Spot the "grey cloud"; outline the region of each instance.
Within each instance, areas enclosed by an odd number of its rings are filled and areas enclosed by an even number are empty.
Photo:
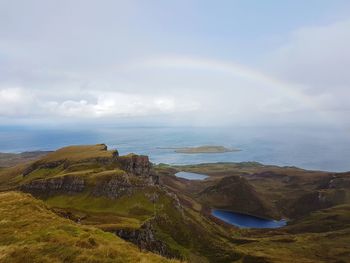
[[[297,82],[305,85],[315,92],[320,91],[329,91],[333,89],[350,89],[350,76],[349,72],[350,64],[350,20],[347,20],[323,26],[306,27],[295,31],[290,35],[288,42],[270,55],[268,63],[272,63],[271,68],[282,77],[292,82]]]
[[[149,67],[133,68],[129,65],[141,63],[150,57],[174,55],[191,56],[197,52],[205,53],[207,46],[198,39],[194,40],[189,36],[176,35],[168,39],[165,31],[160,34],[152,31],[151,23],[145,20],[146,16],[140,16],[141,8],[133,1],[81,1],[48,1],[44,0],[26,1],[0,1],[0,98],[2,103],[0,107],[0,116],[12,118],[33,117],[44,119],[79,118],[87,119],[108,118],[115,120],[127,116],[149,119],[162,115],[161,120],[204,124],[213,123],[228,123],[256,121],[267,122],[279,121],[286,119],[295,121],[315,117],[313,110],[283,91],[272,89],[269,85],[223,72],[214,69],[190,68],[183,65],[178,68],[155,68]],[[327,110],[332,110],[334,115],[348,106],[350,75],[346,73],[349,66],[350,56],[348,49],[350,37],[349,22],[345,21],[328,26],[305,28],[292,33],[289,40],[279,49],[269,54],[267,61],[261,68],[268,66],[270,79],[283,79],[286,84],[296,89],[302,87],[299,92],[310,97]],[[208,51],[206,59],[211,60],[211,55]]]

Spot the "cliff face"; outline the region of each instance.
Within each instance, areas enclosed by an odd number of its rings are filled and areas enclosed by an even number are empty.
[[[100,231],[93,227],[85,227],[79,224],[74,223],[55,214],[50,211],[45,203],[22,192],[0,192],[0,241],[1,251],[0,262],[24,262],[74,262],[78,263],[91,262],[107,263],[114,262],[132,263],[139,262],[167,263],[166,262],[176,263],[178,261],[167,259],[149,252],[145,253],[114,235]]]
[[[54,152],[43,158],[31,164],[25,168],[22,177],[23,183],[18,187],[21,191],[30,193],[48,200],[53,196],[58,195],[70,195],[70,198],[79,197],[78,193],[88,194],[91,201],[96,197],[106,197],[113,200],[106,201],[106,205],[112,202],[118,202],[118,198],[125,196],[132,198],[136,195],[141,197],[131,204],[129,211],[134,211],[129,215],[133,218],[135,211],[135,207],[140,207],[137,212],[146,213],[142,216],[150,216],[148,209],[148,201],[145,201],[143,196],[149,199],[156,198],[154,185],[158,183],[158,177],[151,172],[151,164],[147,156],[132,154],[120,157],[117,151],[108,151],[106,145],[98,145],[94,146],[85,146],[67,147]],[[167,257],[179,257],[167,247],[166,243],[159,240],[155,237],[155,232],[152,220],[148,220],[138,229],[130,228],[126,227],[111,231],[123,238],[137,245],[140,249],[154,252]],[[60,215],[74,220],[74,216],[68,211],[60,210]],[[101,221],[103,225],[106,214],[98,216],[94,220]],[[157,201],[152,199],[152,203]]]
[[[26,182],[19,187],[23,191],[39,195],[50,195],[58,193],[66,193],[70,194],[82,192],[88,185],[92,195],[97,196],[103,196],[114,199],[126,194],[131,194],[133,190],[158,183],[158,177],[151,173],[151,164],[147,156],[132,154],[124,156],[119,156],[118,151],[108,151],[106,145],[101,144],[94,146],[74,146],[63,148],[54,152],[35,162],[25,168],[22,174]]]
[[[27,192],[44,199],[49,206],[57,210],[59,215],[63,216],[82,224],[94,225],[106,231],[112,232],[120,237],[137,245],[140,249],[151,251],[170,258],[185,258],[189,253],[199,259],[198,262],[205,262],[207,257],[218,263],[214,250],[225,251],[223,258],[236,259],[237,255],[225,249],[221,241],[214,238],[208,233],[208,229],[218,230],[199,215],[194,217],[181,205],[180,200],[176,194],[161,187],[154,186],[158,181],[158,177],[154,172],[147,156],[131,154],[126,156],[119,156],[117,152],[109,151],[102,145],[92,146],[68,147],[52,153],[28,166],[23,174],[20,190]],[[227,191],[226,184],[235,185],[235,179],[230,179],[221,183],[217,189]],[[196,250],[193,252],[189,252],[190,247]],[[241,185],[242,181],[236,184]]]
[[[131,155],[123,156],[117,158],[118,161],[121,165],[122,169],[129,173],[139,176],[150,176],[151,164],[148,157],[148,156],[129,154]]]
[[[140,178],[130,175],[125,174],[123,175],[116,175],[97,183],[91,193],[95,196],[103,196],[107,197],[111,199],[115,199],[124,195],[129,195],[136,191],[140,188],[146,187],[148,185],[148,180],[143,180]]]
[[[113,150],[111,151],[107,150],[107,146],[104,144],[99,144],[97,145],[93,145],[71,146],[62,148],[56,151],[52,152],[31,164],[23,172],[23,176],[26,176],[38,169],[47,169],[54,168],[58,167],[62,165],[64,169],[74,164],[85,163],[93,163],[101,165],[110,165],[116,162],[117,157],[118,158],[119,154],[117,150]]]
[[[166,257],[171,258],[181,258],[177,252],[171,250],[166,244],[166,243],[156,238],[155,230],[153,225],[157,219],[152,219],[154,220],[149,220],[144,223],[139,229],[133,230],[121,229],[114,232],[115,234],[123,239],[133,243],[138,246],[142,250],[147,250]]]
[[[74,193],[82,192],[85,187],[85,182],[82,178],[71,176],[64,176],[62,177],[39,180],[34,180],[26,184],[22,185],[20,189],[25,192],[28,192],[34,194],[51,194],[59,192]]]

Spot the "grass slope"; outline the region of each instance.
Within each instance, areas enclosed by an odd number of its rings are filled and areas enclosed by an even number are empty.
[[[179,166],[157,165],[154,170],[160,177],[161,186],[143,184],[144,180],[137,176],[128,174],[116,163],[104,162],[105,158],[114,158],[115,152],[107,151],[105,145],[67,147],[49,155],[38,161],[43,166],[38,166],[25,176],[21,175],[26,165],[0,170],[0,191],[16,188],[33,180],[54,180],[60,177],[73,176],[85,180],[84,191],[72,193],[59,191],[44,195],[38,195],[43,201],[38,201],[27,195],[11,192],[0,194],[0,238],[0,262],[11,262],[26,261],[21,258],[28,250],[32,256],[29,262],[61,261],[102,262],[98,257],[107,258],[105,262],[127,262],[132,259],[118,250],[122,246],[130,247],[132,255],[138,251],[135,247],[101,230],[114,232],[119,229],[138,230],[144,222],[152,222],[156,239],[166,243],[171,250],[190,262],[241,262],[245,263],[290,262],[335,262],[339,263],[350,262],[350,177],[349,173],[338,174],[316,171],[308,171],[292,167],[266,166],[255,162],[241,163],[225,163]],[[290,219],[288,226],[280,229],[239,229],[223,224],[209,216],[208,207],[221,207],[269,217],[286,217]],[[96,186],[104,182],[109,182],[112,178],[127,182],[132,186],[130,190],[114,198],[94,194]],[[207,174],[210,176],[206,181],[190,181],[172,176],[180,170]],[[68,217],[80,224],[60,218],[57,214]],[[110,249],[118,249],[110,261]],[[116,184],[112,188],[125,188],[125,184]],[[135,262],[149,262],[141,260],[143,253]],[[113,242],[124,244],[116,248]],[[46,206],[55,211],[56,215],[48,210]],[[163,259],[159,257],[151,263]],[[57,165],[48,165],[59,161]],[[21,233],[29,233],[29,237]],[[69,246],[63,247],[66,242]]]
[[[251,257],[259,258],[264,260],[264,262],[283,263],[292,263],[297,262],[304,263],[345,263],[350,262],[350,205],[342,205],[314,212],[309,215],[297,220],[290,225],[284,228],[275,230],[241,230],[240,240],[246,240],[236,247],[237,250]]]
[[[211,164],[180,166],[159,165],[155,168],[161,176],[161,181],[170,189],[178,194],[190,207],[197,202],[203,207],[209,204],[213,206],[225,204],[229,208],[235,204],[241,206],[240,210],[248,212],[249,202],[249,196],[243,196],[244,185],[248,184],[255,189],[255,193],[267,203],[272,205],[276,212],[291,219],[287,226],[279,229],[239,229],[226,226],[228,234],[230,234],[229,242],[233,247],[233,251],[243,256],[236,262],[271,263],[290,263],[294,262],[307,263],[325,262],[343,263],[350,262],[350,173],[330,173],[318,171],[308,171],[292,167],[265,166],[257,163],[219,163]],[[209,175],[209,179],[202,181],[190,181],[172,176],[178,171],[190,171]],[[246,180],[234,187],[225,181],[235,177],[241,177]],[[238,194],[241,199],[226,201],[228,193]],[[205,199],[201,198],[203,193],[207,194]]]
[[[0,262],[6,263],[19,262],[51,262],[129,262],[177,262],[174,260],[168,260],[152,253],[148,253],[140,252],[138,248],[124,241],[112,234],[104,232],[94,227],[83,226],[63,218],[59,217],[54,213],[47,209],[43,202],[33,198],[30,195],[17,192],[5,192],[0,194]]]

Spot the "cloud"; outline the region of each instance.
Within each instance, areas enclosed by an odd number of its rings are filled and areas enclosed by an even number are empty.
[[[179,100],[172,97],[157,96],[134,94],[96,90],[87,91],[83,94],[89,95],[84,98],[76,99],[61,100],[62,92],[55,97],[48,98],[40,94],[40,92],[33,90],[30,93],[23,88],[14,87],[16,88],[6,88],[0,89],[0,101],[2,102],[0,110],[0,116],[15,117],[24,116],[59,117],[86,118],[123,117],[130,116],[130,117],[177,113],[195,111],[199,109],[200,105],[192,101]],[[75,96],[79,97],[79,91]]]
[[[23,3],[10,1],[0,2],[0,116],[9,120],[37,118],[44,123],[49,119],[58,123],[65,120],[95,122],[102,119],[117,122],[121,118],[136,117],[145,121],[160,119],[162,123],[193,124],[209,125],[214,124],[306,122],[311,119],[317,121],[332,120],[343,121],[349,108],[350,60],[350,20],[343,21],[324,26],[303,27],[292,32],[282,45],[274,50],[270,46],[263,64],[257,65],[255,59],[267,45],[251,31],[247,36],[246,28],[238,26],[234,31],[231,24],[239,25],[234,16],[227,17],[227,29],[218,30],[217,21],[205,21],[210,27],[202,25],[200,20],[196,22],[201,29],[194,27],[188,31],[182,26],[190,22],[183,17],[178,17],[170,7],[166,13],[162,8],[158,10],[160,17],[151,12],[154,6],[147,6],[148,14],[141,5],[130,2],[109,1],[103,6],[99,2],[73,1],[60,1],[56,3],[39,0]],[[281,23],[276,31],[285,33],[287,26]],[[193,5],[193,10],[185,10],[193,21],[192,12],[199,12]],[[259,32],[266,34],[275,30],[264,30],[262,25]],[[237,46],[233,39],[240,39],[241,45]],[[162,23],[170,14],[169,21]],[[242,52],[235,52],[242,46]],[[260,27],[253,23],[252,28]]]
[[[70,100],[50,105],[49,107],[51,111],[67,117],[88,118],[111,117],[122,117],[129,116],[133,117],[138,116],[143,116],[165,114],[187,111],[194,111],[198,109],[199,105],[194,103],[180,102],[176,99],[171,97],[160,97],[147,95],[129,94],[118,92],[94,92],[90,92],[95,95],[96,102],[89,102],[85,100],[76,101]]]
[[[25,116],[31,113],[30,110],[31,106],[35,103],[35,97],[31,93],[24,90],[18,87],[10,87],[12,88],[6,87],[8,88],[0,88],[0,104],[1,102],[0,111],[0,116],[9,116],[16,117]]]
[[[345,20],[322,26],[305,27],[292,32],[287,42],[279,48],[268,55],[266,63],[271,73],[291,83],[301,84],[304,92],[312,96],[320,96],[321,103],[325,109],[341,109],[339,108],[349,109],[350,105],[347,100],[350,96],[350,76],[349,72],[350,64],[350,20]]]

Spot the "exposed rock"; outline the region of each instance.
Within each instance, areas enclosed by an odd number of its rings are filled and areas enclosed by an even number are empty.
[[[147,181],[138,179],[139,180],[131,180],[130,176],[125,174],[126,175],[117,175],[105,180],[104,180],[96,185],[92,193],[96,196],[105,196],[111,199],[115,199],[127,194],[127,195],[132,193],[132,192],[138,188],[143,187],[147,185]]]
[[[93,163],[101,165],[117,165],[117,159],[119,156],[118,150],[108,151],[107,147],[104,143],[92,146],[71,146],[62,148],[45,156],[41,159],[36,161],[27,167],[22,174],[25,176],[38,169],[46,169],[55,168],[63,165],[64,170],[65,169],[74,164],[85,163]]]
[[[314,183],[318,185],[317,186],[316,189],[320,190],[322,189],[326,189],[330,188],[330,186],[332,182],[336,177],[335,175],[328,175],[323,177],[316,181],[318,182]]]
[[[334,177],[333,179],[329,181],[328,189],[329,188],[337,189],[342,188],[349,188],[350,186],[350,179],[349,177],[345,177],[341,178]]]
[[[107,151],[108,148],[106,144],[100,144],[101,147],[102,145],[102,150]]]
[[[22,185],[21,188],[22,191],[31,193],[36,194],[49,194],[57,192],[74,193],[83,191],[85,187],[85,182],[81,177],[71,176],[64,176],[48,179],[34,180],[27,184]]]
[[[147,156],[141,156],[133,154],[120,157],[118,151],[114,150],[109,157],[100,156],[77,159],[65,159],[52,161],[40,160],[28,166],[23,173],[23,176],[30,176],[30,173],[42,169],[51,169],[59,167],[68,172],[74,172],[76,167],[80,165],[84,166],[95,165],[103,167],[110,167],[110,169],[121,169],[125,171],[124,174],[117,174],[112,176],[102,177],[94,183],[92,194],[96,196],[105,196],[111,199],[115,199],[121,196],[131,194],[135,189],[149,185],[154,185],[159,183],[159,177],[151,172],[151,164]],[[62,177],[34,180],[20,187],[24,191],[34,193],[51,194],[52,191],[71,192],[81,192],[84,188],[84,179],[77,177],[71,177],[66,176]],[[108,148],[103,144],[103,151]]]
[[[151,175],[152,182],[153,184],[158,185],[160,184],[160,179],[158,175],[154,174]]]
[[[172,198],[174,206],[183,216],[184,210],[183,212],[183,208],[178,197],[175,193],[169,191],[165,188],[163,188],[163,190],[168,196]]]
[[[161,255],[170,258],[180,258],[179,253],[171,250],[166,244],[166,243],[156,238],[155,231],[153,225],[157,219],[152,219],[154,220],[149,220],[144,223],[139,229],[133,230],[124,229],[116,230],[114,233],[125,240],[129,241],[133,243],[143,250],[147,250]]]
[[[130,154],[130,155],[118,157],[118,161],[119,161],[121,165],[123,170],[127,171],[129,173],[139,176],[144,176],[148,177],[150,175],[151,165],[148,156]]]

